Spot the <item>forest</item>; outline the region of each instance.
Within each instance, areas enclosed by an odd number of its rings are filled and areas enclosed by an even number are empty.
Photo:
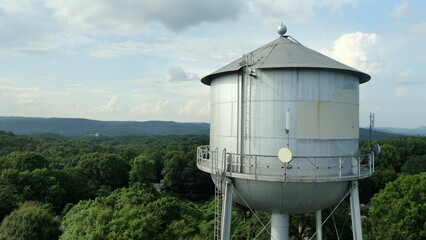
[[[10,132],[0,131],[0,240],[21,239],[27,240],[74,239],[213,239],[214,215],[214,187],[209,175],[196,168],[196,146],[209,144],[209,135],[163,136],[104,136],[73,139],[47,135],[33,136],[16,135]],[[360,181],[360,193],[364,239],[406,239],[411,240],[426,239],[426,142],[426,138],[416,137],[398,137],[373,141],[381,145],[382,151],[376,159],[375,173],[372,177]],[[267,223],[270,217],[268,213],[254,212],[245,206],[233,205],[231,239],[271,239],[258,220]],[[323,235],[324,239],[352,239],[348,198],[339,207],[325,224]],[[315,232],[315,213],[300,215],[292,215],[290,219],[290,239],[309,239]],[[370,145],[369,141],[361,141],[360,148],[366,152]],[[325,209],[322,216],[328,216],[332,209]],[[161,183],[161,190],[156,189],[152,183]]]

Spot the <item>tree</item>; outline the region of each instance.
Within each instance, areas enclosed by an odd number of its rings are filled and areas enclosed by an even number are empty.
[[[15,169],[19,171],[23,171],[27,170],[31,171],[35,169],[37,169],[46,168],[48,165],[48,161],[41,155],[35,152],[13,152],[10,154],[4,159],[3,166],[5,168]]]
[[[0,226],[0,240],[49,240],[54,240],[58,239],[60,232],[59,227],[60,223],[55,218],[51,212],[44,206],[37,202],[25,202],[20,208],[14,211],[4,219]]]
[[[167,154],[164,163],[164,167],[162,172],[163,176],[162,182],[166,187],[175,192],[182,194],[189,194],[192,196],[196,195],[209,196],[213,195],[214,187],[210,175],[199,170],[196,165],[196,146],[194,145],[191,147],[184,151],[172,151]]]
[[[162,182],[164,186],[176,192],[181,193],[186,193],[184,174],[183,174],[185,169],[187,165],[187,161],[184,152],[180,151],[173,151],[169,152],[164,163],[164,167],[162,171],[163,178]]]
[[[382,239],[411,240],[426,239],[426,211],[426,173],[422,173],[415,175],[410,175],[402,174],[394,181],[386,185],[385,188],[372,198],[371,204],[372,204],[367,221],[365,239]]]
[[[156,175],[155,168],[155,161],[152,159],[143,154],[142,154],[138,156],[132,161],[132,167],[130,173],[129,172],[130,178],[130,182],[133,183],[139,182],[140,183],[153,183],[155,180]]]
[[[90,153],[83,156],[78,163],[77,167],[81,172],[84,175],[89,179],[89,184],[92,188],[94,192],[104,187],[109,190],[114,190],[120,187],[127,186],[128,182],[128,172],[130,168],[129,164],[125,161],[115,154],[105,153]]]
[[[400,172],[400,168],[402,167],[403,161],[402,163],[401,153],[396,146],[391,144],[392,143],[385,142],[381,147],[381,152],[377,157],[377,159],[375,163],[379,169],[393,169],[397,172]]]
[[[61,208],[66,204],[64,197],[66,193],[59,181],[50,170],[44,168],[42,169],[36,169],[32,171],[22,171],[20,172],[14,169],[7,169],[2,171],[0,175],[0,187],[3,191],[0,191],[0,217],[3,217],[15,208],[20,203],[27,201],[36,201],[50,204],[56,212],[60,212]]]
[[[413,156],[409,157],[407,161],[404,164],[402,168],[402,171],[405,173],[411,174],[415,174],[423,172],[426,172],[426,155],[422,155],[424,156]]]
[[[99,197],[95,200],[81,201],[70,210],[64,217],[61,227],[63,231],[62,240],[81,239],[94,239],[105,240],[112,239],[116,240],[139,239],[205,239],[199,236],[200,231],[199,227],[203,224],[203,213],[192,204],[184,202],[173,197],[162,195],[158,193],[150,187],[136,183],[129,188],[124,188],[118,189],[106,197]]]

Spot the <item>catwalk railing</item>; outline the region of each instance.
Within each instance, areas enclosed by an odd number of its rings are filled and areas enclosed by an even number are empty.
[[[220,154],[217,149],[211,151],[208,145],[197,147],[197,167],[201,170],[213,174],[225,174],[229,177],[257,180],[272,181],[305,182],[345,181],[367,178],[373,174],[374,170],[374,153],[363,154],[358,156],[329,156],[313,157],[295,156],[290,162],[286,163],[280,162],[277,156],[267,155],[239,154],[226,152],[225,148]]]

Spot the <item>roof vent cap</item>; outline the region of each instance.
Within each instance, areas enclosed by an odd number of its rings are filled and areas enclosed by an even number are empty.
[[[283,35],[287,32],[287,28],[282,22],[279,27],[278,25],[277,32],[280,36],[285,36]]]

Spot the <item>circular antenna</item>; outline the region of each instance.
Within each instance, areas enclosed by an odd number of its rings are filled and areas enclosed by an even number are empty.
[[[380,145],[376,143],[375,145],[374,143],[372,150],[375,156],[379,155],[379,154],[381,151],[381,147]]]
[[[283,147],[285,148],[281,148],[278,152],[278,156],[279,160],[285,163],[287,163],[291,161],[292,159],[292,155],[291,151],[287,148]]]
[[[283,35],[287,32],[287,28],[282,22],[279,27],[278,25],[277,32],[280,36],[285,36]]]

